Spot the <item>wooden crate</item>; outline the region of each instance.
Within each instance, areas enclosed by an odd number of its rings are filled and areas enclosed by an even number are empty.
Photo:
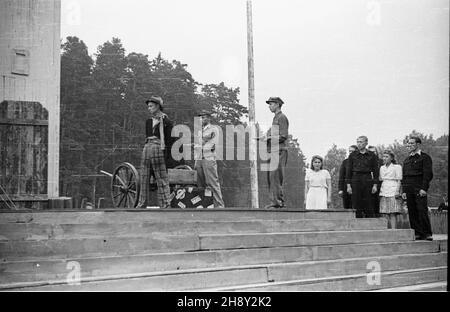
[[[197,173],[195,170],[177,169],[168,169],[169,183],[175,185],[175,184],[186,185],[196,185],[197,183]],[[150,183],[152,184],[156,183],[153,177],[150,178]]]

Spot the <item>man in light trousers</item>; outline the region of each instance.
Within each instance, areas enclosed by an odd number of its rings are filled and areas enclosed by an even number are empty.
[[[202,126],[202,130],[199,136],[201,147],[201,155],[200,159],[196,159],[194,168],[197,172],[197,183],[199,187],[204,187],[209,188],[212,192],[215,208],[223,208],[225,207],[221,191],[217,168],[215,148],[215,142],[217,134],[214,128],[211,124],[210,118],[212,113],[204,110],[197,116],[201,117]]]

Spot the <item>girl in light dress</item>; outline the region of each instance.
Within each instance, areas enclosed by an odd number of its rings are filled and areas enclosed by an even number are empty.
[[[331,177],[328,171],[323,169],[323,158],[316,155],[312,157],[311,164],[311,169],[306,171],[305,180],[305,194],[306,210],[323,210],[328,208],[331,204]]]
[[[386,150],[383,154],[383,166],[380,167],[380,171],[379,178],[382,182],[380,190],[380,213],[385,216],[388,220],[390,228],[396,228],[397,217],[402,211],[402,204],[400,191],[402,176],[402,167],[396,163],[395,156],[392,151]]]

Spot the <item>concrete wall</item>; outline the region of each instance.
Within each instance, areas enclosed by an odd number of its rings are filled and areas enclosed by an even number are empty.
[[[59,197],[59,161],[60,95],[60,19],[61,5],[60,0],[0,0],[0,103],[4,100],[40,102],[49,112],[48,161],[48,197]],[[14,70],[14,63],[18,64]],[[21,71],[27,66],[27,70]],[[21,53],[27,54],[23,57]]]

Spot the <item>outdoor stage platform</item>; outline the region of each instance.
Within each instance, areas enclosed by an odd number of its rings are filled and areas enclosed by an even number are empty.
[[[445,290],[447,286],[447,236],[442,236],[432,241],[415,241],[412,229],[388,229],[386,219],[356,219],[353,210],[300,211],[296,210],[228,209],[134,209],[10,211],[0,211],[0,289],[8,291],[172,291],[184,290],[247,291],[296,291]]]

